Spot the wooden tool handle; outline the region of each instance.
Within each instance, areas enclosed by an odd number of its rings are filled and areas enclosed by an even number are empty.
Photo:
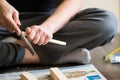
[[[58,40],[52,39],[48,42],[60,45],[66,45],[66,42]],[[24,32],[23,32],[26,37],[28,35]]]
[[[54,43],[60,45],[66,45],[66,42],[58,40],[52,39],[48,42]]]

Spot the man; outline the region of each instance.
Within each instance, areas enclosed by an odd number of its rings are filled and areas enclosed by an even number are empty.
[[[115,16],[110,12],[96,8],[92,8],[83,10],[81,10],[81,0],[63,0],[57,7],[56,4],[57,0],[36,0],[38,1],[30,0],[0,0],[0,26],[1,24],[0,33],[0,62],[0,66],[11,66],[19,64],[42,64],[46,65],[51,64],[59,64],[71,62],[77,63],[81,63],[86,64],[90,62],[90,55],[88,50],[89,50],[98,46],[101,46],[110,41],[115,35],[117,31],[117,22]],[[22,29],[24,31],[27,33],[29,41],[32,43],[36,53],[33,57],[30,52],[21,40],[19,40],[19,36]],[[62,46],[50,43],[49,42],[52,38],[60,40],[67,42],[67,46]],[[3,41],[7,38],[5,37],[13,37],[17,39],[17,41],[13,42],[14,43]]]

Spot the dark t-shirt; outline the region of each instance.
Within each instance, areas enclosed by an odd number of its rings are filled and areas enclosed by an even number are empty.
[[[11,5],[15,7],[18,11],[23,12],[47,12],[54,8],[55,8],[56,1],[60,1],[58,0],[7,0]]]

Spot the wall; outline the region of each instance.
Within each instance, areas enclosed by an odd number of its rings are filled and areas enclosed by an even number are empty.
[[[90,7],[93,7],[104,8],[104,9],[112,11],[115,15],[116,16],[119,23],[119,27],[120,25],[120,0],[81,0],[83,1],[83,5],[82,9]],[[120,31],[120,26],[118,29],[119,33]]]

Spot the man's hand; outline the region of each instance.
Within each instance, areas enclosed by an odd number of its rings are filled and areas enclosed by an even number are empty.
[[[16,32],[18,36],[19,34],[20,36],[20,32],[21,32],[19,28],[19,27],[21,24],[19,18],[19,14],[17,10],[13,7],[5,0],[0,0],[0,25],[6,28],[7,29],[11,32]]]
[[[49,28],[48,30],[48,27],[45,27],[41,25],[34,25],[30,27],[28,27],[26,28],[26,32],[28,35],[28,39],[35,44],[42,45],[44,45],[48,43],[52,38],[53,37],[52,32]]]

